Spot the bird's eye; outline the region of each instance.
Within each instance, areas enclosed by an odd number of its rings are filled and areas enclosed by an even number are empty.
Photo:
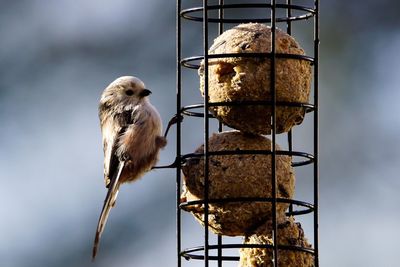
[[[130,90],[126,90],[125,93],[126,95],[131,96],[134,94],[134,91],[129,89]]]

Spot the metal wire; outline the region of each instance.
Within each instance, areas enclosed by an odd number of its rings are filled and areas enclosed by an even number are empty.
[[[273,231],[272,235],[273,241],[273,259],[274,267],[278,267],[278,260],[277,229],[277,201],[276,162],[276,0],[271,0],[271,61],[270,76],[271,78],[270,89],[272,101],[272,118],[271,123],[272,127],[271,132],[272,137],[271,160],[271,166],[272,173],[271,177],[272,191],[272,215]]]
[[[315,15],[315,10],[302,6],[296,5],[276,4],[272,8],[272,4],[264,3],[244,3],[242,4],[238,4],[210,5],[206,8],[209,10],[232,9],[245,9],[254,8],[275,9],[288,9],[288,8],[305,12],[303,15],[294,16],[280,17],[275,19],[276,22],[284,22],[302,20],[311,18]],[[210,17],[206,20],[211,23],[235,23],[233,24],[250,22],[269,23],[271,22],[271,18],[239,19],[215,18]],[[202,22],[204,17],[193,15],[194,14],[203,12],[203,7],[196,7],[187,9],[181,11],[180,15],[187,20],[198,21]]]
[[[218,0],[218,4],[209,4],[209,0],[202,0],[202,5],[188,8],[182,8],[182,0],[176,0],[176,7],[176,105],[176,118],[191,117],[198,117],[203,119],[203,133],[204,149],[202,153],[196,153],[182,154],[182,119],[177,119],[176,150],[176,158],[174,163],[164,167],[176,168],[176,206],[177,266],[182,267],[182,259],[204,261],[204,266],[208,267],[211,261],[216,261],[218,267],[222,267],[224,262],[233,261],[238,261],[240,257],[225,255],[224,250],[235,248],[264,248],[273,250],[273,261],[274,267],[279,267],[279,253],[286,250],[300,251],[314,255],[314,266],[319,267],[319,241],[318,226],[319,216],[318,209],[319,201],[318,134],[318,103],[319,43],[319,0],[313,0],[313,7],[292,4],[292,0],[285,0],[285,5],[272,0],[268,3],[248,3],[232,4],[225,0]],[[209,107],[228,106],[247,106],[257,105],[270,107],[272,111],[271,130],[272,145],[270,150],[242,150],[210,152],[209,148],[210,124],[209,120],[215,117],[209,113]],[[209,102],[209,81],[208,65],[210,59],[228,57],[269,58],[271,63],[271,89],[271,101]],[[249,197],[216,199],[209,199],[209,160],[212,155],[238,155],[240,154],[255,154],[271,155],[272,175],[271,179],[272,187],[271,198],[253,198]],[[239,244],[224,244],[223,236],[217,236],[217,244],[210,244],[210,238],[208,217],[210,204],[219,203],[234,203],[237,202],[262,202],[271,203],[272,207],[273,237],[273,245]],[[210,24],[217,24],[218,35],[225,31],[225,24],[232,23],[236,24],[247,22],[270,23],[272,36],[271,53],[209,54]],[[314,93],[313,103],[282,102],[276,100],[275,83],[275,72],[276,60],[282,58],[306,61],[310,62],[314,69],[313,85]],[[279,106],[304,108],[305,113],[313,113],[313,154],[293,150],[293,138],[295,134],[292,130],[287,133],[288,150],[276,151],[276,111]],[[291,157],[293,167],[313,164],[313,203],[299,200],[282,198],[277,197],[276,160],[276,155],[286,155]],[[278,203],[289,203],[289,208],[286,214],[290,216],[297,216],[313,213],[314,248],[307,248],[295,246],[278,244],[278,233],[276,209]],[[286,32],[292,35],[294,22],[307,20],[313,17],[314,31],[314,51],[313,57],[300,55],[276,53],[276,45],[275,40],[277,23],[286,23]],[[182,183],[181,174],[182,164],[193,158],[204,158],[204,199],[193,201],[181,202],[180,196]],[[182,248],[182,240],[185,233],[182,232],[182,208],[194,205],[204,205],[204,237],[203,244],[192,248]],[[182,83],[182,68],[193,69],[197,70],[204,59],[204,103],[182,106],[182,93],[184,89]],[[185,40],[182,34],[182,27],[183,21],[201,22],[202,30],[202,55],[183,57],[182,50]],[[257,18],[228,18],[225,11],[234,10],[246,11],[255,9],[263,11],[264,16]],[[285,16],[277,16],[277,10],[285,10]],[[223,125],[219,121],[218,128],[219,133],[223,130]],[[216,256],[209,254],[212,250],[217,251]]]
[[[176,114],[179,118],[181,115],[181,100],[182,102],[181,91],[182,87],[181,76],[182,71],[181,70],[181,57],[182,51],[181,46],[182,38],[181,17],[179,13],[181,9],[181,0],[176,0],[176,8],[177,12],[176,17],[176,54],[177,58],[176,65]],[[176,169],[176,240],[176,249],[177,267],[182,267],[181,256],[181,210],[179,207],[180,203],[181,181],[181,164],[177,164]],[[175,162],[181,162],[181,120],[178,120],[177,124],[176,135],[176,158]]]
[[[207,267],[209,266],[209,231],[208,227],[209,223],[209,205],[208,201],[209,197],[208,195],[209,191],[209,132],[209,119],[208,115],[209,105],[209,91],[208,93],[209,86],[208,82],[209,80],[208,74],[209,70],[208,68],[209,64],[208,45],[208,0],[203,0],[203,35],[204,69],[204,129],[204,195],[204,259],[204,266]]]
[[[316,108],[314,114],[314,155],[315,159],[314,168],[314,205],[315,209],[314,216],[314,234],[315,266],[318,267],[319,265],[319,230],[318,232],[319,224],[319,214],[318,210],[319,202],[319,167],[318,163],[319,141],[319,131],[318,127],[319,123],[318,121],[319,89],[319,42],[320,44],[319,35],[319,0],[315,0],[314,3],[315,16],[314,17],[314,57],[315,61],[314,66],[314,104]]]
[[[218,243],[218,252],[217,250],[218,256],[218,267],[222,267],[223,263],[223,251],[222,247],[223,243],[223,239],[221,235],[218,235],[217,241]],[[218,33],[220,36],[223,32],[224,30],[224,24],[221,22],[219,22],[218,25]],[[218,15],[218,19],[222,21],[224,18],[224,9],[220,7]],[[219,121],[218,128],[218,132],[222,132],[223,130],[223,125],[221,121]],[[224,0],[219,0],[219,5],[222,6],[224,5]]]

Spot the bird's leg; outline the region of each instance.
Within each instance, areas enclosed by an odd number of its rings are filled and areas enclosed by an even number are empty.
[[[152,169],[162,169],[169,168],[173,168],[177,167],[179,163],[178,164],[178,159],[176,158],[174,162],[169,165],[159,166],[153,166]]]
[[[165,132],[164,137],[166,138],[168,133],[171,126],[179,122],[180,124],[183,120],[183,116],[180,114],[175,114],[171,119],[168,124]]]
[[[164,137],[160,137],[158,141],[158,142],[162,142],[161,141],[166,143],[166,138],[171,127],[173,125],[179,122],[180,124],[183,120],[183,116],[180,114],[175,114],[171,119],[168,124],[165,132]],[[174,168],[179,164],[178,159],[175,159],[175,160],[172,164],[164,166],[153,166],[152,169],[172,168]]]

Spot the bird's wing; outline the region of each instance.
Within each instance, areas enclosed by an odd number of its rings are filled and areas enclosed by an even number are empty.
[[[118,157],[116,152],[117,150],[118,141],[118,137],[121,134],[117,134],[115,138],[113,138],[109,145],[111,146],[111,148],[104,152],[108,154],[109,155],[105,155],[105,160],[107,160],[109,164],[105,164],[105,169],[104,171],[106,188],[110,188],[110,185],[112,180],[113,174],[115,174],[118,170],[118,166],[120,161]]]
[[[110,123],[114,126],[103,127],[103,138],[104,158],[105,162],[104,167],[104,174],[106,182],[106,187],[108,188],[111,181],[113,175],[117,170],[121,155],[117,155],[118,143],[120,138],[125,132],[129,125],[133,124],[135,115],[132,109],[129,109],[117,114],[116,114],[114,118],[110,118],[114,120],[114,123]],[[109,131],[111,132],[104,132]]]
[[[101,236],[103,232],[110,212],[115,203],[119,190],[119,179],[123,170],[125,165],[125,161],[120,161],[117,168],[118,170],[112,177],[109,185],[108,190],[99,219],[97,227],[96,232],[93,249],[92,258],[94,260],[96,256]]]
[[[119,180],[125,166],[126,162],[122,159],[122,155],[118,155],[117,152],[119,139],[125,132],[129,125],[134,122],[133,117],[134,115],[132,110],[127,110],[116,115],[114,123],[119,130],[105,138],[103,133],[105,160],[106,162],[108,159],[108,164],[105,164],[105,172],[106,179],[111,179],[107,185],[108,190],[99,219],[96,231],[92,256],[93,261],[96,256],[101,236],[103,232],[110,212],[115,203],[119,190],[120,183]],[[113,132],[116,129],[112,128]]]

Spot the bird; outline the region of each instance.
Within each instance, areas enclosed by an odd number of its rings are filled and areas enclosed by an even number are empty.
[[[92,254],[92,260],[94,261],[98,250],[100,239],[105,227],[111,208],[114,207],[121,183],[132,182],[140,178],[148,171],[152,169],[158,160],[160,150],[166,146],[167,142],[165,137],[161,135],[162,129],[162,123],[158,110],[149,102],[149,95],[152,93],[139,78],[132,76],[123,76],[116,79],[105,88],[101,96],[99,107],[99,116],[101,128],[104,157],[104,174],[105,184],[108,190],[98,222],[96,232]]]

